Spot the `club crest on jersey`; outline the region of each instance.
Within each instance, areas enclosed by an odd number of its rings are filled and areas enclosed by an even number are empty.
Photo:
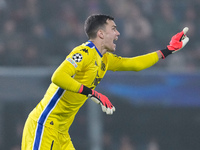
[[[77,53],[73,55],[72,58],[75,62],[81,62],[81,61],[83,57],[80,53]]]

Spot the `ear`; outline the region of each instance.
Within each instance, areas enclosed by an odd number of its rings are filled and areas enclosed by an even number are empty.
[[[97,36],[102,39],[104,38],[104,34],[103,30],[100,29],[99,31],[98,29]]]

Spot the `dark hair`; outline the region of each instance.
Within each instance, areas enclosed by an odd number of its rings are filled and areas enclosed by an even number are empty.
[[[114,20],[114,18],[108,15],[99,14],[95,14],[90,16],[86,19],[84,27],[85,32],[89,39],[96,38],[97,34],[97,31],[101,28],[103,28],[106,23],[107,25],[107,22],[105,22],[109,19],[110,20]]]

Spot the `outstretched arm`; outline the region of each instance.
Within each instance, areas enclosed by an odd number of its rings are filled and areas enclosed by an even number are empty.
[[[189,39],[186,35],[186,34],[189,29],[186,27],[179,33],[178,33],[172,37],[170,42],[166,49],[156,51],[148,54],[135,57],[127,58],[123,57],[119,57],[115,55],[111,54],[108,54],[109,65],[108,66],[108,70],[117,71],[140,71],[150,67],[157,63],[160,58],[165,59],[167,56],[180,50],[186,45],[189,40]]]

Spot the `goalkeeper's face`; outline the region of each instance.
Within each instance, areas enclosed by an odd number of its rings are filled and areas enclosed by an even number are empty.
[[[103,44],[105,49],[109,52],[114,52],[116,49],[116,44],[114,42],[118,40],[118,37],[120,34],[117,29],[116,26],[115,22],[112,20],[107,20],[107,24],[105,25],[104,34]]]

